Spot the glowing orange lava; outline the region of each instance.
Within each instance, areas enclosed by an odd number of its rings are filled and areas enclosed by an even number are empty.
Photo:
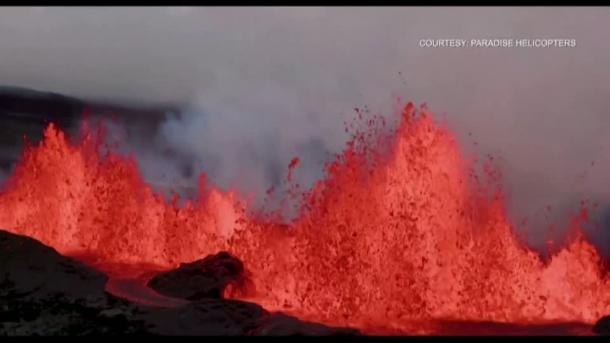
[[[370,130],[356,133],[343,152],[326,169],[326,176],[303,195],[301,213],[287,225],[267,217],[246,213],[247,206],[235,192],[221,192],[201,182],[199,199],[181,206],[163,199],[143,182],[133,160],[112,154],[100,155],[98,137],[91,132],[79,144],[71,144],[57,128],[49,126],[40,145],[28,148],[0,196],[0,227],[36,238],[66,254],[90,253],[105,263],[150,263],[169,268],[225,249],[242,259],[252,275],[257,290],[253,300],[271,310],[286,311],[304,318],[331,324],[356,326],[373,333],[378,329],[420,333],[432,332],[435,320],[489,321],[519,323],[580,322],[591,323],[610,311],[610,278],[602,267],[600,255],[578,230],[578,217],[573,223],[575,233],[567,245],[545,261],[519,241],[504,211],[501,190],[490,188],[490,182],[469,178],[471,167],[462,157],[452,133],[435,122],[425,107],[417,111],[409,103],[400,114],[397,127],[388,134],[374,129],[381,119],[372,120]],[[290,165],[290,170],[297,166],[297,158]]]

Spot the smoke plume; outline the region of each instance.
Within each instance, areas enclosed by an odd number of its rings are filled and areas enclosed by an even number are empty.
[[[373,112],[390,113],[395,97],[428,103],[431,109],[456,132],[469,156],[492,154],[503,172],[509,210],[515,221],[528,216],[533,239],[540,241],[549,222],[562,222],[570,211],[576,211],[582,198],[590,198],[606,209],[610,193],[610,118],[607,114],[610,83],[609,12],[609,8],[467,8],[232,8],[6,8],[0,14],[0,74],[2,83],[50,90],[90,98],[121,99],[142,103],[184,103],[182,117],[167,120],[153,143],[123,147],[135,152],[145,175],[156,183],[195,183],[197,171],[205,170],[213,183],[242,190],[260,200],[265,189],[281,181],[293,156],[301,156],[296,178],[305,185],[321,175],[322,163],[340,149],[346,138],[342,125],[353,116],[352,108],[367,105]],[[427,38],[511,38],[515,39],[558,38],[576,39],[576,48],[443,48],[420,48],[417,42]],[[150,145],[174,152],[168,156],[158,153]]]

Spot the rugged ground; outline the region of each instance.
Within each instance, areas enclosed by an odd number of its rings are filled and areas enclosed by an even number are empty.
[[[108,279],[106,275],[73,259],[61,255],[56,251],[33,239],[0,230],[0,335],[92,335],[96,334],[209,335],[332,335],[357,334],[356,330],[341,328],[332,328],[319,324],[301,321],[296,318],[277,313],[270,313],[257,304],[220,298],[224,288],[233,283],[240,274],[240,269],[230,269],[242,263],[225,253],[211,256],[156,277],[154,283],[161,289],[187,299],[169,306],[151,306],[117,297],[106,291]],[[199,287],[205,291],[192,295],[192,290]],[[193,265],[205,273],[199,274],[193,270]]]
[[[149,278],[139,279],[111,277],[74,259],[62,255],[53,249],[31,238],[0,230],[0,336],[33,335],[109,335],[130,334],[153,335],[357,335],[358,331],[346,328],[333,328],[323,325],[304,321],[279,313],[270,313],[257,304],[221,298],[228,290],[247,292],[252,288],[244,264],[226,252],[208,256],[200,260],[183,264],[174,270],[158,273]],[[440,333],[447,335],[575,335],[610,334],[610,316],[600,319],[594,327],[580,323],[570,323],[542,325],[518,325],[495,323],[445,322],[437,323]],[[384,330],[379,334],[389,334]]]

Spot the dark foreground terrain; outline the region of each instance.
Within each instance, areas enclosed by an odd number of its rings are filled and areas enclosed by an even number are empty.
[[[162,335],[359,335],[357,330],[346,328],[334,328],[301,320],[281,313],[270,313],[257,304],[221,298],[229,286],[235,291],[247,292],[252,286],[247,278],[243,264],[239,260],[224,252],[208,256],[200,260],[183,264],[174,270],[157,273],[144,281],[107,275],[74,259],[61,255],[53,249],[31,238],[0,230],[0,336],[35,335],[115,335],[122,334]],[[493,323],[453,322],[435,322],[439,335],[606,335],[610,333],[610,317],[604,317],[593,327],[580,323],[563,323],[544,325],[524,325]],[[373,329],[372,334],[402,334],[383,330],[377,333]]]
[[[159,288],[169,292],[185,292],[189,285],[171,285],[177,281],[184,281],[194,276],[194,280],[190,287],[201,287],[205,292],[188,295],[189,300],[178,301],[169,306],[157,305],[145,305],[112,295],[105,289],[109,278],[104,274],[75,260],[61,255],[54,250],[31,238],[0,231],[0,335],[82,335],[115,334],[198,335],[350,335],[357,334],[356,329],[332,328],[319,324],[301,321],[293,317],[277,313],[270,313],[258,305],[246,302],[222,299],[220,289],[232,281],[236,271],[231,268],[231,264],[240,263],[225,254],[210,257],[195,264],[205,272],[198,277],[188,270],[160,275],[154,279]]]

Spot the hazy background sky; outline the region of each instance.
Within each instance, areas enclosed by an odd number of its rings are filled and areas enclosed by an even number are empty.
[[[1,8],[0,13],[0,84],[29,87],[96,99],[118,99],[148,103],[172,103],[189,104],[184,120],[168,122],[162,134],[171,146],[192,157],[219,185],[237,182],[240,187],[257,193],[279,178],[294,155],[303,156],[300,177],[306,183],[316,178],[327,153],[339,150],[345,140],[342,123],[353,116],[353,107],[367,105],[375,111],[389,112],[397,95],[417,103],[426,101],[434,112],[447,120],[469,150],[473,140],[478,142],[477,154],[493,153],[503,169],[513,215],[533,217],[548,204],[558,211],[573,208],[584,195],[606,202],[609,198],[610,171],[610,9],[602,8],[237,8]],[[419,48],[418,41],[423,38],[572,38],[577,40],[577,48],[516,49],[445,49]]]

